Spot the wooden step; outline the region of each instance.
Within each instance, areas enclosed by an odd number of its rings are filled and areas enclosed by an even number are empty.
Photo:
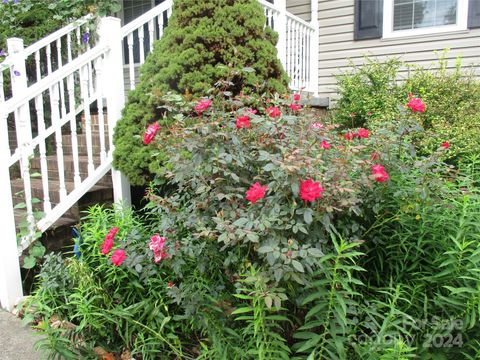
[[[11,185],[12,189],[14,203],[15,205],[21,202],[25,202],[24,193],[24,184],[23,179],[16,179],[11,181]],[[60,203],[60,195],[59,190],[60,186],[60,182],[56,180],[49,180],[49,193],[50,201],[54,204]],[[43,202],[44,198],[43,189],[43,185],[41,179],[31,179],[31,186],[32,198],[38,199]],[[98,193],[101,194],[104,190],[111,193],[112,189],[109,187],[101,185],[95,185],[90,189],[86,195],[94,193]],[[70,193],[74,188],[74,182],[64,182],[68,193]],[[99,201],[100,201],[106,198],[103,196],[99,196]]]

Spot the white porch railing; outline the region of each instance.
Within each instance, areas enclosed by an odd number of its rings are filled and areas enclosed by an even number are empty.
[[[129,186],[124,177],[112,168],[113,130],[124,106],[126,85],[133,90],[138,76],[138,65],[142,65],[153,46],[153,41],[161,38],[166,22],[172,11],[173,1],[167,0],[122,28],[118,18],[102,18],[98,31],[99,40],[93,48],[89,46],[96,42],[86,39],[88,18],[82,19],[26,48],[21,39],[8,39],[9,56],[0,66],[0,187],[4,192],[4,211],[0,221],[0,227],[4,232],[0,245],[0,299],[2,307],[10,309],[22,295],[21,279],[19,268],[19,253],[28,247],[35,231],[45,231],[102,178],[111,169],[115,201],[129,203]],[[310,24],[286,12],[285,0],[276,0],[274,4],[259,0],[265,11],[267,23],[279,33],[278,54],[291,80],[291,89],[317,93],[317,27],[315,23]],[[26,215],[30,225],[30,232],[17,246],[15,219],[12,200],[11,181],[15,177],[21,178]],[[87,151],[87,168],[82,173],[79,161],[79,141],[81,136]],[[56,156],[56,175],[55,188],[51,185],[47,155]],[[36,204],[32,188],[32,180],[40,181],[43,189],[40,204]],[[29,163],[34,155],[40,159],[40,174],[32,174]],[[73,163],[71,169],[66,169],[64,155],[67,148]],[[92,122],[91,108],[97,108],[96,123]],[[36,210],[42,211],[40,218],[35,219]],[[134,56],[134,47],[138,47],[138,57]],[[127,69],[128,80],[124,73],[124,65]],[[64,139],[68,139],[68,145],[64,145]],[[95,143],[98,151],[92,151]]]

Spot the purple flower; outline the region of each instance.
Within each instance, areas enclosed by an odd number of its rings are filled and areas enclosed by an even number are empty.
[[[13,1],[15,5],[16,4],[20,1],[18,0],[15,0]]]
[[[85,32],[82,37],[82,42],[86,44],[87,43],[88,43],[90,38],[90,34],[89,32]]]
[[[19,76],[21,76],[21,73],[19,71],[15,70],[13,71],[14,75],[18,77]]]
[[[0,57],[6,57],[7,55],[7,54],[4,50],[0,50]]]
[[[7,4],[8,2],[8,0],[3,0],[2,3]]]

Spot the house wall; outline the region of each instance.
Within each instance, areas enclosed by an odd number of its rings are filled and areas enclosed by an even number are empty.
[[[356,65],[363,63],[365,55],[377,56],[381,59],[394,56],[411,63],[415,63],[427,67],[433,67],[438,57],[433,51],[442,51],[447,48],[451,48],[448,55],[450,69],[454,67],[456,57],[461,55],[464,66],[477,64],[476,71],[480,77],[480,29],[474,29],[456,33],[444,34],[393,39],[378,39],[354,41],[354,0],[319,0],[319,90],[320,97],[336,98],[336,81],[334,76],[349,68],[349,59]],[[301,0],[292,0],[288,2],[289,11],[298,16],[306,16],[309,10],[309,1]]]
[[[306,21],[310,21],[311,19],[311,0],[287,0],[287,11],[301,18]]]

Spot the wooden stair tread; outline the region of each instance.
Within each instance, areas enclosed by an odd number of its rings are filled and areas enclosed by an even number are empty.
[[[31,181],[31,188],[39,189],[43,189],[43,184],[41,179],[31,178],[30,183]],[[53,180],[49,179],[48,184],[49,182],[49,190],[58,189],[60,188],[60,180]],[[102,190],[110,189],[112,188],[107,186],[101,185],[94,185],[86,192],[92,192]],[[11,181],[12,187],[24,187],[24,183],[23,179],[15,179]],[[65,181],[65,185],[67,192],[71,192],[75,187],[74,182]]]

